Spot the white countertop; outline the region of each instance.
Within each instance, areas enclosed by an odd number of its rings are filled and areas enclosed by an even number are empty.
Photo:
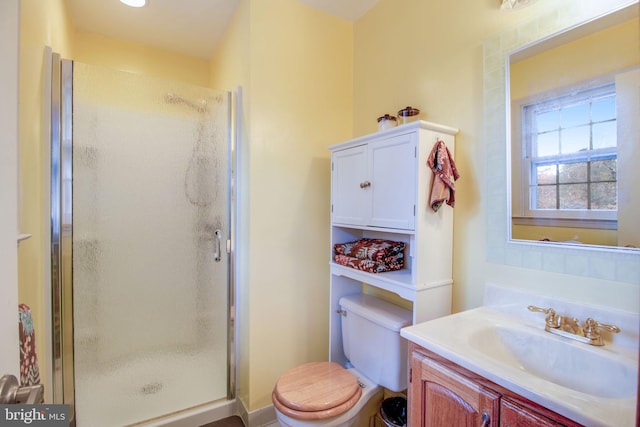
[[[634,426],[637,401],[637,393],[619,390],[609,386],[609,390],[585,393],[577,390],[594,389],[600,386],[568,388],[537,375],[525,367],[502,345],[492,345],[492,335],[486,331],[505,330],[517,341],[516,345],[524,348],[522,357],[548,357],[533,347],[527,349],[527,341],[543,342],[547,339],[560,340],[558,348],[568,349],[573,358],[585,355],[590,364],[603,364],[609,366],[622,366],[625,370],[616,373],[628,378],[630,372],[635,372],[635,380],[631,380],[637,389],[638,347],[619,345],[608,342],[601,348],[554,335],[544,331],[544,315],[527,312],[527,304],[518,303],[498,306],[485,306],[404,328],[400,331],[403,337],[487,379],[568,418],[590,427],[605,426],[617,427]],[[549,360],[550,376],[562,375],[567,372],[553,372],[553,367],[563,363],[567,366],[580,366],[580,360],[570,360]],[[577,381],[590,386],[591,374],[599,366],[588,366]],[[513,315],[522,312],[523,316]]]

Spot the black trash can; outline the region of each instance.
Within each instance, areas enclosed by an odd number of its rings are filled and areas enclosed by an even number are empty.
[[[390,397],[391,398],[384,399],[380,407],[380,414],[384,423],[389,427],[406,427],[407,423],[407,401],[405,397],[400,396]]]

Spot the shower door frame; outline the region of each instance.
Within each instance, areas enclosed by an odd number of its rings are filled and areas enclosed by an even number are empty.
[[[53,403],[69,405],[71,418],[70,427],[76,427],[73,316],[73,242],[72,237],[73,223],[72,219],[73,195],[72,191],[73,107],[73,60],[63,59],[58,53],[52,52],[51,57],[51,99],[50,146],[51,150],[50,207],[51,297],[52,395]],[[228,203],[226,211],[228,221],[226,245],[227,297],[227,402],[236,398],[236,345],[237,341],[235,324],[236,314],[235,269],[236,265],[234,245],[236,228],[235,223],[236,186],[234,173],[237,169],[236,142],[238,135],[237,116],[238,108],[234,109],[232,93],[227,93],[228,116],[228,157],[227,161]],[[241,90],[239,87],[234,97],[236,104],[241,106]],[[171,414],[159,414],[163,417]]]

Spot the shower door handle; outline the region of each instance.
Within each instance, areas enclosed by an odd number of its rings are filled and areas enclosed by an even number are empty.
[[[222,233],[220,229],[217,229],[215,232],[214,255],[214,259],[217,263],[221,261],[221,245]]]

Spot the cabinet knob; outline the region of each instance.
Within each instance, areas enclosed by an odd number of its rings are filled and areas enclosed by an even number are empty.
[[[488,427],[490,424],[490,417],[485,411],[482,415],[482,422],[480,426],[481,427]]]
[[[363,189],[371,186],[371,183],[369,181],[365,181],[361,183],[360,184],[360,188],[364,188]]]

